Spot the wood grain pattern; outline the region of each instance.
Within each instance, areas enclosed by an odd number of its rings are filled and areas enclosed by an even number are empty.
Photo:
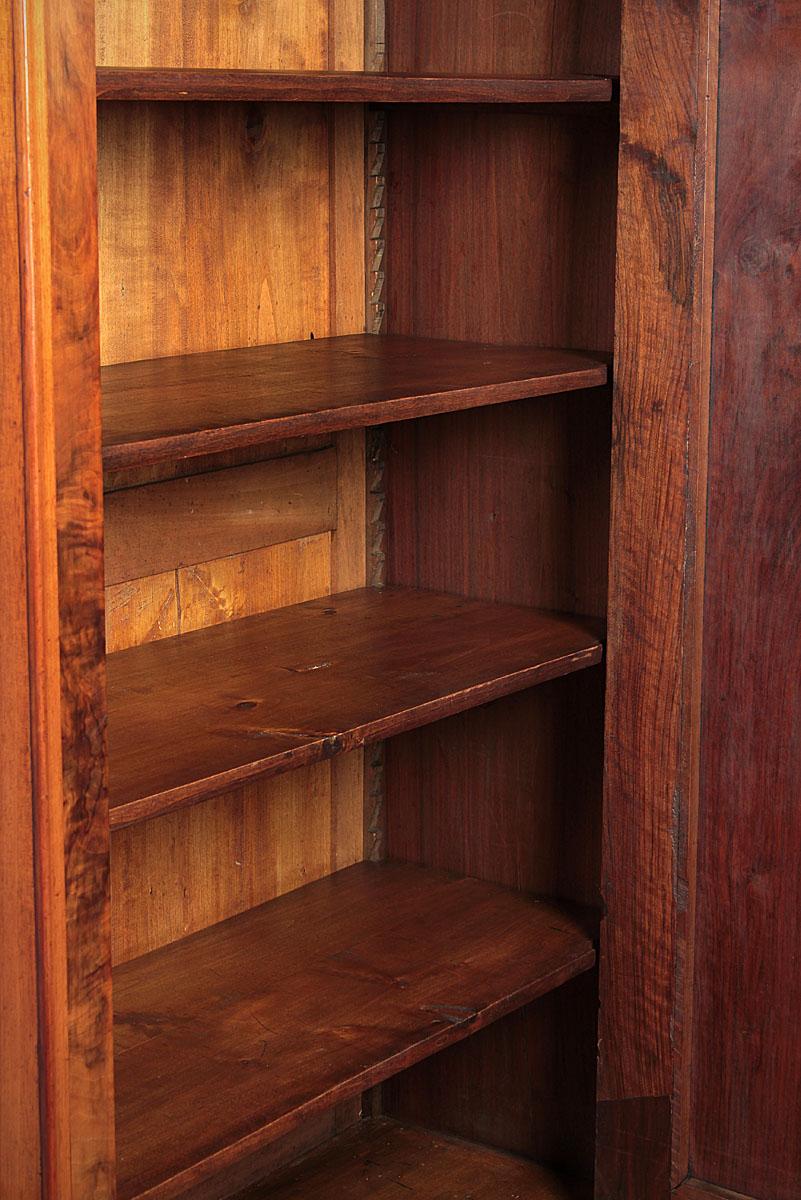
[[[106,548],[105,579],[109,586],[197,563],[203,563],[331,531],[337,525],[337,455],[333,449],[305,455],[286,456],[270,461],[181,478],[168,482],[116,491],[105,499]]]
[[[517,345],[557,346],[604,352],[612,351],[615,244],[615,184],[618,124],[610,113],[561,116],[446,109],[434,110],[392,109],[388,114],[387,207],[392,219],[387,248],[387,333]],[[437,271],[419,270],[420,262],[437,262]]]
[[[401,424],[390,429],[387,454],[388,527],[388,581],[441,590],[485,599],[604,616],[606,605],[610,420],[607,396],[597,392],[583,392],[566,397],[520,402],[504,407],[436,417],[422,423]]]
[[[187,5],[162,3],[158,0],[97,0],[97,62],[104,66],[133,66],[301,69],[323,68],[328,64],[329,26],[329,0],[272,0],[267,4],[231,4],[223,0],[205,0]],[[353,0],[344,0],[348,7],[342,16],[353,12]]]
[[[365,73],[358,71],[306,71],[288,72],[236,69],[138,68],[100,67],[97,72],[97,98],[109,101],[265,101],[327,103],[506,104],[569,103],[607,103],[613,98],[612,80],[605,76],[541,77],[480,77]]]
[[[434,339],[359,335],[107,366],[103,371],[105,464],[111,469],[260,442],[273,438],[332,431],[601,385],[607,381],[607,366],[600,358],[563,351],[452,342]]]
[[[380,1089],[385,1113],[403,1121],[462,1137],[549,1164],[582,1200],[591,1200],[593,1193],[594,1104],[597,976],[589,971],[450,1048],[389,1079]]]
[[[741,1193],[736,1193],[696,1179],[690,1179],[673,1191],[674,1200],[752,1200]]]
[[[405,0],[401,3],[391,1],[386,7],[388,59],[391,70],[419,73],[446,71],[456,74],[487,73],[501,75],[583,72],[618,73],[620,8],[614,0],[517,0],[512,6],[504,0],[438,0],[434,5],[426,0]]]
[[[398,864],[362,864],[115,971],[120,1196],[170,1197],[214,1167],[288,1131],[301,1119],[458,1040],[590,967],[595,956],[583,926],[554,907],[488,884]],[[357,1023],[359,1038],[347,1033]]]
[[[246,786],[199,805],[115,833],[112,842],[113,953],[115,964],[134,958],[298,888],[361,860],[361,828],[356,835],[346,827],[348,805],[338,804],[331,778],[332,764],[325,763],[289,773],[277,779]]]
[[[300,603],[330,594],[332,568],[331,535],[324,534],[180,569],[175,573],[180,600],[179,633],[185,633]]]
[[[616,114],[596,108],[589,114],[392,109],[388,114],[386,326],[389,334],[612,350],[615,228]],[[387,453],[388,579],[391,583],[438,588],[470,596],[605,615],[610,423],[609,397],[599,391],[438,416],[390,428]],[[461,860],[486,877],[526,878],[594,903],[597,899],[602,690],[587,675],[587,685],[516,697],[388,746],[385,805],[388,843],[423,861]],[[393,1083],[399,1116],[432,1121],[466,1137],[476,1128],[532,1149],[555,1144],[554,1111],[572,1111],[559,1152],[586,1178],[591,1172],[596,995],[588,988],[573,1007],[574,1029],[559,1088],[549,1068],[556,1045],[565,1045],[559,1010],[548,1010],[540,1027],[514,1023],[493,1033],[492,1054],[471,1046],[426,1064],[405,1087]],[[388,55],[407,54],[437,70],[459,61],[472,70],[549,70],[541,56],[569,54],[571,5],[463,3],[446,3],[434,6],[412,3],[389,10]],[[491,1058],[511,1071],[523,1060],[543,1090],[511,1095]],[[418,781],[431,807],[403,809],[411,780]],[[405,26],[408,42],[398,45],[398,29]],[[437,263],[436,271],[421,271],[419,263]],[[438,23],[452,17],[448,35]],[[464,1096],[477,1096],[475,1111]]]
[[[176,574],[173,570],[108,587],[105,594],[106,624],[106,651],[110,653],[166,637],[175,636],[180,632],[180,617]]]
[[[511,1197],[523,1197],[527,1200],[579,1200],[583,1192],[566,1179],[527,1160],[505,1155],[478,1145],[441,1136],[384,1119],[363,1122],[295,1168],[272,1189],[254,1188],[239,1200],[326,1200],[334,1194],[344,1200],[393,1200],[405,1190],[420,1200],[434,1200],[439,1197],[469,1197],[473,1200],[507,1200]]]
[[[693,1076],[692,1173],[736,1192],[782,1200],[801,1198],[801,1049],[797,1035],[801,993],[797,951],[801,937],[801,816],[798,804],[801,756],[797,732],[801,711],[801,642],[797,618],[801,573],[799,384],[798,313],[801,302],[801,229],[799,225],[801,114],[796,65],[801,49],[801,5],[795,0],[772,9],[746,8],[723,0],[721,20],[712,397],[703,671],[703,724]]]
[[[20,273],[22,250],[17,198],[13,8],[6,4],[0,14],[0,125],[6,133],[0,141],[0,277],[3,283],[0,310],[0,446],[4,462],[0,477],[0,573],[5,583],[0,598],[0,676],[3,680],[3,711],[0,726],[0,811],[4,832],[3,885],[0,889],[0,928],[3,932],[4,967],[0,975],[0,1061],[3,1065],[3,1085],[0,1091],[0,1193],[24,1200],[40,1200],[42,1149],[39,1101],[39,1005],[37,991],[37,943],[34,832],[31,818],[35,745],[31,725],[31,682],[29,678],[28,582],[26,523],[26,472],[23,420],[25,395]]]
[[[113,1193],[114,1132],[111,1109],[110,952],[108,933],[108,833],[104,762],[102,542],[95,219],[95,108],[92,84],[93,5],[85,0],[52,8],[17,0],[11,7],[13,35],[2,51],[13,60],[21,275],[20,315],[22,324],[29,654],[34,771],[31,808],[37,883],[40,1095],[42,1191],[70,1200],[109,1200]]]
[[[599,1109],[597,1173],[601,1197],[666,1195],[670,1186],[671,1140],[681,1141],[679,1124],[673,1125],[685,1087],[681,1049],[686,993],[682,975],[689,932],[684,914],[689,900],[687,833],[692,820],[697,772],[688,737],[698,696],[699,597],[703,544],[703,463],[696,460],[708,414],[700,332],[709,317],[703,250],[708,89],[714,109],[714,80],[707,80],[705,58],[711,19],[711,6],[676,3],[623,4],[620,179],[612,496],[603,889],[607,914],[602,929]],[[677,1148],[676,1180],[688,1173]]]
[[[435,593],[396,588],[383,591],[363,589],[128,650],[109,657],[108,676],[112,825],[118,826],[197,801],[248,780],[311,763],[598,663],[602,654],[597,623],[506,605],[490,605]]]
[[[319,106],[185,105],[100,105],[99,158],[102,337],[102,361],[106,363],[222,349],[327,335],[330,331],[329,292],[329,133],[327,112]]]

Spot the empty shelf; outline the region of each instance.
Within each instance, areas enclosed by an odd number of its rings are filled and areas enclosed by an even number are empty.
[[[105,67],[97,68],[97,97],[104,100],[231,101],[283,101],[365,103],[464,103],[481,104],[608,103],[613,97],[613,83],[610,77],[596,76],[553,77],[508,77],[389,74],[354,72],[303,71],[289,72],[221,69]]]
[[[515,606],[489,603],[407,588],[363,589],[277,610],[111,654],[107,660],[111,825],[126,825],[224,791],[244,781],[312,763],[372,741],[397,734],[599,662],[602,655],[598,622]]]
[[[407,864],[360,864],[115,969],[114,981],[119,1198],[171,1196],[294,1128],[306,1117],[353,1096],[520,1007],[593,966],[595,949],[585,923],[556,906],[496,885]]]
[[[102,369],[104,465],[108,468],[144,465],[286,437],[329,432],[605,384],[609,367],[600,357],[563,350],[489,345],[396,336],[354,335],[110,365]]]

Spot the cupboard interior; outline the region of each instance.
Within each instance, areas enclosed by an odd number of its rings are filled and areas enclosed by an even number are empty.
[[[319,1195],[341,1171],[342,1195],[365,1195],[367,1162],[391,1188],[413,1157],[428,1187],[469,1167],[489,1198],[502,1195],[514,1175],[531,1196],[590,1196],[593,1158],[596,980],[590,952],[599,881],[603,699],[603,668],[593,666],[322,760],[112,831],[112,946],[118,1023],[119,1195]],[[617,122],[613,105],[585,110],[186,102],[98,103],[102,363],[106,365],[364,333],[587,351],[606,358],[612,351]],[[604,619],[611,415],[608,387],[594,387],[378,425],[292,437],[105,472],[108,654],[359,588],[405,587]],[[401,991],[414,974],[402,939],[436,924],[440,871],[499,886],[490,898],[453,913],[438,946],[455,986],[453,1000],[431,999],[428,1021],[444,1034],[424,1051],[399,1037],[392,1063],[376,1048],[372,1076],[343,1071],[336,1099],[315,1091],[314,1036],[305,1063],[312,1099],[263,1130],[256,1112],[228,1142],[214,1126],[227,1102],[224,1090],[209,1104],[206,1134],[190,1146],[192,1078],[179,1077],[174,1107],[138,1086],[137,1053],[153,1038],[169,1075],[171,1054],[200,1022],[210,1061],[237,1058],[257,1016],[242,978],[223,976],[243,946],[257,957],[274,947],[240,920],[292,896],[334,879],[328,903],[357,918],[371,902],[348,898],[352,870],[381,862],[427,868],[402,931],[387,918],[387,952],[364,951],[363,973],[387,973]],[[512,12],[494,1],[388,4],[383,25],[372,6],[318,3],[186,8],[98,0],[98,61],[104,65],[518,73],[617,73],[615,6],[529,1]],[[447,956],[515,893],[565,905],[589,939],[563,945],[560,982],[538,992],[513,980],[482,1008]],[[383,995],[360,1001],[360,966],[349,960],[340,977],[355,999],[336,1016],[320,976],[316,1034],[364,1045],[367,1062],[392,1011]],[[219,986],[237,1002],[200,1011],[158,1008],[196,942],[207,937]],[[155,1149],[166,1113],[174,1142],[190,1147],[180,1161]],[[282,1013],[277,1011],[258,1053],[279,1054]],[[147,978],[156,978],[155,1011],[142,1008]],[[470,942],[477,973],[488,945]],[[350,927],[338,955],[359,941]]]

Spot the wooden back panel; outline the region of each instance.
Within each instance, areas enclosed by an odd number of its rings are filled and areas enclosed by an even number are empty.
[[[386,131],[386,327],[388,332],[611,351],[613,343],[617,133],[615,112],[584,114],[399,110],[389,113]],[[388,581],[522,603],[605,615],[611,430],[610,396],[604,390],[404,424],[390,429],[387,449]],[[591,904],[598,903],[604,675],[600,672],[493,705],[392,742],[386,748],[386,844],[388,853]],[[530,1009],[448,1056],[440,1056],[397,1078],[383,1090],[386,1107],[394,1114],[535,1156],[544,1155],[590,1177],[592,1168],[596,992],[590,981],[568,997]],[[490,0],[429,4],[389,0],[386,49],[391,69],[522,73],[616,69],[618,6],[534,0],[510,6]],[[539,1080],[536,1096],[510,1068],[525,1060],[524,1076]],[[554,1113],[572,1110],[563,1138],[555,1133]],[[553,1069],[554,1048],[570,1044],[559,1071]]]
[[[360,106],[209,104],[99,105],[100,264],[103,363],[365,330],[364,119]],[[366,581],[364,436],[358,432],[137,472],[118,472],[107,479],[107,639],[111,650],[362,585]],[[361,752],[114,835],[112,849],[114,958],[120,962],[361,858],[363,819]],[[103,64],[359,69],[365,60],[363,0],[283,0],[271,5],[234,6],[210,0],[187,6],[125,0],[98,0],[98,61]]]

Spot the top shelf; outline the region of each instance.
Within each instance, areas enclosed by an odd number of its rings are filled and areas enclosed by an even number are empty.
[[[557,104],[610,102],[613,95],[613,81],[608,77],[465,77],[445,75],[425,76],[355,72],[306,71],[285,72],[244,70],[171,68],[99,67],[97,71],[97,97],[104,100],[165,101],[279,101],[298,102],[404,104]]]

